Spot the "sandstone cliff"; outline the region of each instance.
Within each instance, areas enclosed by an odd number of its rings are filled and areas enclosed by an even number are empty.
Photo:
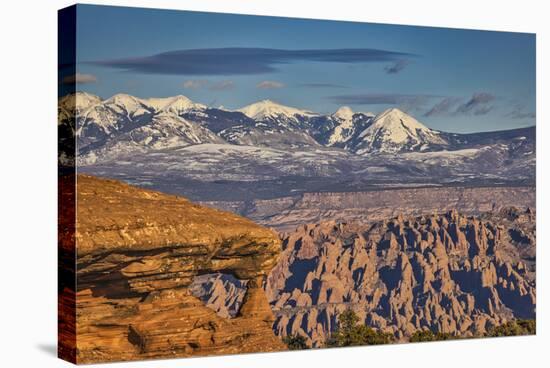
[[[303,226],[291,233],[283,236],[283,254],[277,265],[271,272],[265,289],[277,318],[273,329],[280,335],[304,335],[313,346],[321,346],[327,337],[336,327],[337,315],[347,308],[352,308],[368,326],[392,333],[399,339],[405,339],[415,331],[425,329],[462,336],[470,336],[484,333],[488,328],[514,318],[535,318],[535,217],[531,210],[506,209],[480,218],[462,216],[454,210],[445,214],[414,217],[398,216],[388,221],[366,223],[345,223],[327,222]]]
[[[77,223],[74,237],[77,245],[76,340],[76,359],[79,363],[251,352],[284,350],[285,346],[274,334],[271,328],[274,318],[263,289],[265,278],[276,263],[280,250],[280,241],[274,233],[248,220],[233,214],[199,206],[183,198],[137,188],[120,182],[81,175],[77,177]],[[194,276],[222,271],[244,281],[245,292],[235,315],[222,317],[209,308],[190,291]],[[60,250],[71,248],[73,234],[60,234]],[[70,178],[63,178],[60,185],[72,186]]]

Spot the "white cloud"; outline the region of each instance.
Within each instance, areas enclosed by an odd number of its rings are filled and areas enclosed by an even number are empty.
[[[277,89],[285,87],[285,84],[281,83],[282,82],[272,81],[267,80],[261,82],[256,85],[256,88],[261,89]]]
[[[235,83],[233,81],[229,80],[224,80],[214,84],[210,87],[211,90],[215,90],[220,91],[233,89],[235,87]]]
[[[77,74],[67,76],[63,78],[62,83],[65,84],[76,84],[74,83],[80,84],[93,83],[97,82],[97,78],[93,75],[91,74],[87,74],[75,73]]]
[[[187,89],[198,89],[203,87],[207,85],[208,83],[208,81],[204,80],[188,80],[183,82],[183,87]]]

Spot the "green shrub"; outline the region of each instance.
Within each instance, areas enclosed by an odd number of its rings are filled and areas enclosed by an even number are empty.
[[[442,341],[446,340],[455,339],[456,337],[448,333],[443,333],[439,332],[434,334],[431,330],[424,330],[420,331],[417,331],[411,336],[409,341],[412,342],[421,342],[438,341]]]
[[[510,321],[501,325],[490,328],[485,335],[489,337],[513,336],[524,335],[529,335],[536,334],[536,320],[525,320],[519,319],[517,320]]]
[[[519,319],[517,320],[510,321],[501,325],[491,327],[484,335],[476,337],[491,337],[508,336],[529,335],[536,334],[536,320],[525,320]],[[419,342],[438,341],[456,339],[460,339],[461,337],[456,336],[446,333],[435,333],[429,330],[418,330],[409,339],[410,342]]]
[[[287,346],[290,350],[300,350],[309,349],[309,347],[307,344],[306,340],[303,336],[299,335],[290,335],[285,337],[284,336],[283,341]]]
[[[394,338],[392,334],[377,331],[363,324],[359,324],[359,317],[352,310],[348,309],[338,316],[338,320],[339,324],[337,330],[325,341],[325,346],[332,347],[370,345],[387,344],[393,342]],[[491,337],[506,336],[531,335],[536,334],[536,320],[528,320],[518,319],[490,328],[483,336]],[[411,342],[418,342],[441,341],[461,338],[448,333],[439,332],[435,333],[430,330],[420,330],[413,333],[409,340]]]

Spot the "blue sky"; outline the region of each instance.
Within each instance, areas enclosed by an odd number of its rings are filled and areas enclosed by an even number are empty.
[[[77,75],[72,77],[61,71],[61,82],[77,79],[77,89],[107,98],[117,93],[126,93],[141,97],[161,97],[182,94],[196,101],[216,107],[237,108],[262,99],[271,99],[284,104],[323,113],[334,112],[340,105],[348,105],[356,111],[378,112],[390,107],[402,108],[430,127],[446,131],[465,132],[508,129],[535,125],[535,34],[477,31],[350,22],[314,20],[84,5],[79,5],[77,12]]]

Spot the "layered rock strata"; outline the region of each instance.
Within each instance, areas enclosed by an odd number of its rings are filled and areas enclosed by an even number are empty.
[[[273,232],[236,215],[196,205],[183,198],[137,188],[115,181],[80,175],[77,179],[77,222],[74,237],[77,247],[76,332],[76,362],[81,363],[174,357],[284,350],[285,346],[271,329],[274,317],[262,287],[280,252],[280,241]],[[190,287],[196,275],[224,272],[246,282],[246,290],[237,314],[232,318],[220,316],[192,293]],[[60,237],[61,249],[71,247],[70,235]],[[69,179],[65,185],[73,184]]]

